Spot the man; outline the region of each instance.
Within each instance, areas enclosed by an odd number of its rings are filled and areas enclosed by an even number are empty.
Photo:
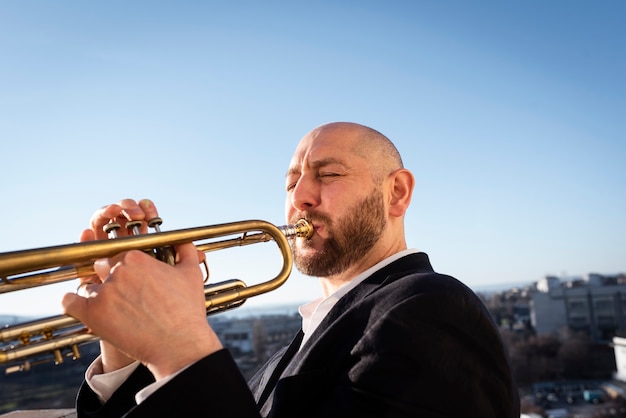
[[[303,328],[290,345],[278,353],[246,384],[230,356],[206,321],[197,250],[190,244],[177,247],[177,265],[170,266],[135,251],[95,263],[98,276],[84,280],[90,283],[83,295],[67,294],[63,301],[66,313],[76,317],[102,338],[102,355],[87,371],[87,381],[78,395],[77,408],[80,417],[113,417],[196,416],[219,417],[476,417],[519,418],[519,399],[503,345],[491,316],[471,290],[453,278],[434,272],[425,253],[407,249],[404,232],[404,216],[412,195],[414,180],[392,143],[380,133],[362,125],[341,122],[322,125],[306,135],[295,150],[286,178],[286,215],[289,223],[304,218],[314,224],[314,236],[292,242],[295,264],[305,274],[319,277],[323,298],[302,307]],[[157,215],[152,202],[125,200],[97,211],[80,240],[103,238],[102,226],[112,219],[145,220]]]

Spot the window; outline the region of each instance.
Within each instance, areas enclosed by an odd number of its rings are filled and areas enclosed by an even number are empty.
[[[569,322],[572,326],[577,327],[585,326],[589,324],[589,311],[587,302],[586,298],[573,298],[568,300],[567,304],[568,310],[568,318]]]

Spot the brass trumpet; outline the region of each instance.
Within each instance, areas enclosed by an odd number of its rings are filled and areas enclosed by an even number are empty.
[[[93,262],[98,259],[111,257],[125,251],[140,250],[155,254],[157,258],[164,250],[183,243],[194,242],[198,251],[207,252],[275,240],[283,258],[282,267],[278,274],[270,280],[249,286],[240,280],[231,280],[204,286],[207,315],[238,307],[249,298],[275,290],[285,282],[291,273],[293,259],[288,240],[298,237],[309,239],[313,233],[313,226],[304,219],[292,225],[276,226],[265,221],[251,220],[163,232],[157,228],[157,232],[118,238],[3,253],[0,253],[0,293],[4,293],[78,278],[94,274]],[[60,315],[28,322],[0,329],[0,364],[17,364],[6,369],[7,373],[29,369],[32,365],[51,360],[58,364],[67,356],[76,359],[80,357],[79,345],[98,339],[85,326],[70,316]],[[215,241],[206,241],[237,234],[242,236]]]

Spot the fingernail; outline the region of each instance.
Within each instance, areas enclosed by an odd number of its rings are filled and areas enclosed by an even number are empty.
[[[144,208],[145,209],[149,209],[152,205],[152,204],[151,200],[147,199],[144,199],[140,201],[140,206]]]
[[[101,279],[109,274],[110,268],[109,262],[107,258],[103,259],[98,259],[94,261],[94,269],[99,278]]]
[[[123,209],[121,212],[122,216],[123,216],[128,220],[132,220],[138,217],[140,217],[143,212],[143,211],[135,207],[128,209]]]

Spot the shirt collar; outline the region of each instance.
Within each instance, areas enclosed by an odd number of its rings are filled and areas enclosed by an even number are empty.
[[[335,304],[338,300],[375,272],[397,260],[407,255],[419,252],[417,249],[406,249],[392,255],[381,261],[370,268],[357,275],[351,280],[340,287],[334,292],[326,298],[321,297],[315,300],[300,306],[298,310],[302,318],[302,329],[305,334],[305,339],[310,335],[321,321]]]

